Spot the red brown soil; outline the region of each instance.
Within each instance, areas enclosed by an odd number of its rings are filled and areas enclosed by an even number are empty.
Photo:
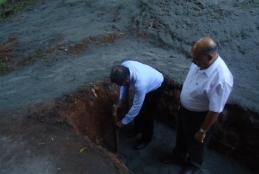
[[[39,121],[60,124],[68,123],[70,125],[81,135],[88,138],[93,142],[111,150],[115,147],[114,136],[114,124],[112,114],[112,106],[116,101],[118,94],[118,88],[107,81],[99,82],[86,88],[57,100],[54,104],[54,106],[47,110],[37,111],[41,114],[36,114]],[[259,150],[258,152],[259,138],[259,122],[257,114],[247,110],[245,110],[236,105],[227,105],[222,117],[212,130],[212,137],[210,143],[210,147],[230,157],[237,159],[248,166],[252,169],[256,169],[257,165]],[[159,100],[157,107],[158,113],[160,113],[157,119],[167,124],[171,123],[174,127],[179,104],[179,85],[171,81],[171,85],[169,85]]]
[[[68,51],[69,53],[78,55],[85,51],[89,48],[89,46],[94,44],[95,45],[109,44],[113,43],[120,38],[126,34],[123,33],[113,33],[105,35],[104,35],[93,37],[94,36],[88,37],[84,39],[79,43],[72,46],[68,48]]]
[[[259,152],[258,148],[259,144],[259,119],[258,114],[240,107],[240,106],[233,104],[228,104],[225,108],[224,112],[222,116],[222,120],[217,123],[214,128],[212,132],[212,138],[210,142],[210,146],[217,151],[222,153],[227,156],[232,157],[247,165],[253,170],[258,171]]]
[[[47,109],[43,109],[36,111],[40,114],[31,114],[33,115],[37,115],[37,119],[42,122],[45,122],[62,124],[66,122],[70,125],[81,135],[89,137],[89,139],[95,143],[105,146],[109,149],[113,149],[115,145],[113,141],[114,139],[114,123],[112,115],[112,105],[116,102],[118,94],[118,88],[114,85],[110,84],[107,80],[88,87],[68,96],[63,97],[57,100],[51,108]],[[157,108],[161,114],[160,118],[158,118],[162,120],[167,119],[175,120],[176,115],[178,106],[176,101],[178,101],[178,93],[176,88],[172,90],[171,86],[169,85],[161,99],[158,99],[160,103]],[[118,115],[122,115],[124,111],[119,111]],[[175,104],[167,104],[172,102]]]
[[[112,106],[115,100],[116,93],[111,93],[110,86],[107,84],[103,84],[102,89],[97,85],[90,87],[88,90],[77,93],[73,98],[68,98],[63,99],[66,101],[58,104],[61,109],[59,110],[59,114],[69,122],[79,133],[83,135],[87,135],[92,141],[98,144],[102,144],[103,145],[108,143],[109,145],[112,134],[113,127],[112,116]]]

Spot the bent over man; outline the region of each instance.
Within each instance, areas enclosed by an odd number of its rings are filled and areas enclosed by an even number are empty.
[[[153,131],[153,124],[154,110],[156,100],[160,95],[163,89],[165,80],[163,75],[158,71],[150,66],[136,61],[128,60],[119,65],[112,68],[110,76],[111,82],[115,83],[120,86],[119,102],[118,107],[120,107],[128,100],[127,95],[131,88],[134,92],[133,103],[131,107],[127,113],[117,124],[118,128],[128,124],[134,120],[135,122],[135,134],[141,133],[141,137],[134,147],[136,149],[141,149],[147,146],[152,139]]]

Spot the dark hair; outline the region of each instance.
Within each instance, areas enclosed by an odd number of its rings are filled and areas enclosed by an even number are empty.
[[[130,72],[128,68],[124,66],[120,65],[116,65],[118,66],[114,66],[111,71],[110,75],[110,79],[112,83],[116,83],[120,84],[126,81],[129,76],[130,76]]]

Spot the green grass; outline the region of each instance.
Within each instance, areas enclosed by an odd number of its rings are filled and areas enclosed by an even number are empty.
[[[39,0],[23,0],[15,2],[11,2],[7,0],[0,0],[0,20],[2,20],[13,14],[14,14],[19,11],[20,11],[26,7],[30,6],[36,3]]]
[[[242,10],[246,10],[254,8],[258,8],[259,6],[259,0],[254,0],[249,3],[241,3],[240,8]]]
[[[8,70],[8,65],[7,64],[5,60],[4,62],[4,58],[0,57],[0,75],[1,75],[7,72]]]
[[[0,0],[0,6],[6,3],[8,1],[6,0]]]
[[[149,4],[148,6],[148,1],[146,0],[140,0],[139,3],[140,12],[140,16],[142,16],[142,17],[147,15],[149,13],[150,9]]]

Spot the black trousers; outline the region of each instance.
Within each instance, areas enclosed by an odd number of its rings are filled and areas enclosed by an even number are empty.
[[[157,113],[157,112],[156,108],[158,99],[162,96],[162,93],[164,90],[168,81],[167,78],[164,78],[164,80],[160,87],[157,89],[146,94],[144,102],[142,107],[138,115],[139,116],[136,116],[134,121],[135,123],[134,125],[135,129],[135,133],[141,133],[142,135],[142,141],[144,141],[148,142],[152,140],[154,123],[154,118]]]
[[[173,151],[174,155],[175,155],[180,158],[199,168],[201,167],[203,160],[205,143],[201,143],[197,142],[194,138],[195,133],[199,130],[208,112],[196,112],[190,111],[181,106],[178,114],[177,123],[177,127],[176,144]]]

